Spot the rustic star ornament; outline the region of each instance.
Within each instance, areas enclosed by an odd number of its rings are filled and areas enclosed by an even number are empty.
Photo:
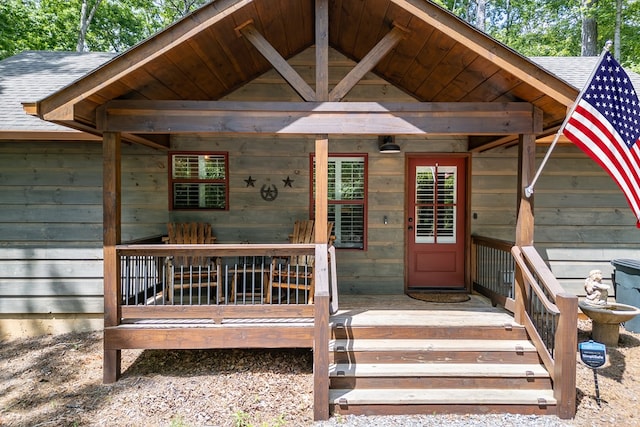
[[[287,176],[287,177],[284,181],[283,179],[284,185],[284,187],[291,187],[292,189],[292,183],[295,181],[289,178],[291,177]]]
[[[254,187],[256,180],[255,181],[250,175],[248,179],[245,179],[246,185],[246,187]]]

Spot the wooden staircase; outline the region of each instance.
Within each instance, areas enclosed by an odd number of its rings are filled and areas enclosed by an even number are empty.
[[[466,413],[510,413],[551,415],[556,413],[556,403],[549,374],[541,363],[538,356],[523,327],[514,323],[509,315],[484,312],[435,311],[430,312],[379,310],[367,311],[357,310],[352,313],[339,313],[332,317],[332,338],[330,342],[330,404],[332,413],[364,415],[399,414]]]

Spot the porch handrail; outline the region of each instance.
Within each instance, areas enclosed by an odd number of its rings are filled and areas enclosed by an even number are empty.
[[[302,255],[313,255],[315,252],[316,244],[291,244],[287,243],[281,244],[217,244],[124,244],[116,246],[117,252],[122,255],[143,255],[166,256],[173,256],[177,255],[190,257],[195,256],[279,256]]]
[[[557,415],[564,419],[572,418],[576,411],[576,362],[578,297],[566,292],[533,246],[513,246],[511,252],[516,263],[515,285],[519,292],[516,292],[516,320],[521,321],[526,329],[553,381],[554,396],[557,401]]]

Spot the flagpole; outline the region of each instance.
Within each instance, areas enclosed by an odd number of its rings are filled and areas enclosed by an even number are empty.
[[[534,187],[539,177],[558,141],[569,119],[572,115],[577,107],[578,102],[582,97],[587,89],[589,84],[597,71],[598,66],[601,62],[605,54],[613,44],[611,40],[608,40],[603,48],[596,65],[591,72],[590,76],[587,79],[585,84],[576,98],[571,108],[565,117],[565,119],[556,133],[553,140],[542,161],[535,175],[529,185],[524,189],[525,197],[530,198],[534,191]]]

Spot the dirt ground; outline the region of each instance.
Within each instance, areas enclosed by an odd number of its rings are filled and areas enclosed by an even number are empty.
[[[295,426],[312,425],[312,353],[308,350],[123,351],[123,376],[116,384],[102,385],[102,332],[93,332],[0,342],[0,426],[76,426],[85,425],[132,426]],[[577,373],[577,416],[567,425],[584,426],[639,426],[638,401],[640,394],[640,336],[621,329],[619,346],[607,350],[608,363],[597,371],[601,402],[597,404],[593,370],[579,363]],[[578,342],[589,340],[591,321],[579,321]]]

